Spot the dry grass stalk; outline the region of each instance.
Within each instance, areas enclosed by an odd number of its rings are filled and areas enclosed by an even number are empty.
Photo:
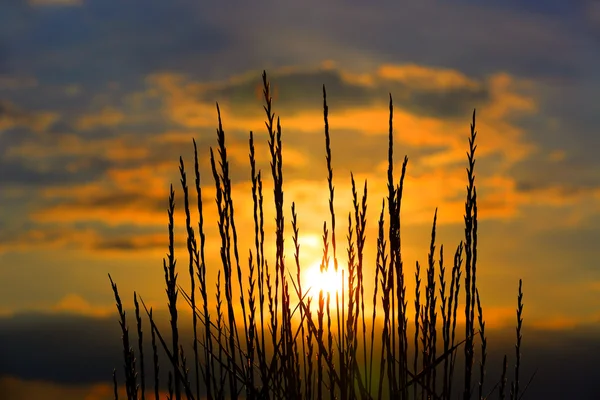
[[[438,268],[435,261],[437,213],[435,209],[422,294],[420,262],[416,262],[414,312],[414,357],[409,365],[408,315],[404,265],[400,238],[402,196],[408,158],[404,157],[399,179],[394,176],[394,147],[393,102],[389,96],[387,199],[383,200],[378,222],[371,317],[365,317],[365,274],[370,265],[364,258],[367,223],[367,181],[360,200],[352,172],[352,211],[348,214],[347,243],[347,268],[342,271],[343,293],[335,293],[335,303],[330,292],[313,293],[317,300],[316,309],[307,288],[302,286],[298,219],[295,203],[291,203],[291,221],[294,250],[295,277],[285,265],[282,136],[280,118],[275,122],[269,81],[263,72],[263,90],[275,212],[275,255],[271,268],[264,250],[263,180],[261,171],[257,168],[253,132],[249,136],[249,161],[251,170],[254,244],[248,251],[248,268],[246,273],[241,267],[225,133],[218,104],[217,154],[210,148],[210,163],[216,190],[221,268],[217,270],[216,297],[209,300],[206,275],[204,222],[198,151],[194,140],[195,185],[199,218],[197,233],[191,223],[190,198],[183,157],[179,164],[186,219],[188,266],[191,283],[189,294],[178,284],[174,248],[174,223],[175,193],[171,185],[168,206],[169,252],[163,262],[170,320],[171,345],[161,335],[152,313],[142,301],[151,325],[155,399],[159,396],[158,338],[170,364],[167,386],[170,399],[219,399],[243,397],[250,399],[284,398],[303,399],[339,398],[343,400],[396,398],[451,399],[458,348],[464,345],[464,372],[463,399],[471,399],[476,334],[481,340],[477,397],[483,399],[487,343],[483,313],[477,286],[477,199],[474,170],[476,145],[475,116],[473,112],[469,142],[465,212],[465,239],[457,245],[451,268],[446,273],[443,245],[439,249]],[[328,269],[331,260],[336,273],[340,267],[337,252],[332,156],[326,91],[323,85],[323,113],[325,132],[325,152],[329,198],[330,225],[323,223],[323,251],[321,271]],[[127,396],[131,400],[145,397],[145,372],[143,362],[143,333],[137,298],[134,294],[140,357],[141,393],[136,384],[135,356],[130,346],[125,316],[116,286],[109,275],[116,299],[123,339]],[[183,343],[179,335],[177,299],[180,290],[192,311],[193,374],[189,374]],[[511,399],[518,399],[522,316],[522,292],[519,284],[515,381],[511,387]],[[465,340],[456,342],[457,314],[463,267],[464,252]],[[498,383],[500,398],[505,398],[506,358],[503,375]],[[116,398],[117,379],[115,370],[113,377]],[[238,300],[242,311],[236,314]]]

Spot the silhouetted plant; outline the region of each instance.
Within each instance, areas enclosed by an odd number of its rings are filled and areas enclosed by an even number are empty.
[[[461,388],[463,399],[471,399],[474,391],[472,381],[477,335],[481,343],[477,398],[482,399],[492,395],[484,393],[487,340],[477,281],[477,196],[474,171],[476,145],[475,110],[473,114],[468,144],[467,191],[465,205],[465,239],[458,244],[447,276],[442,245],[436,261],[436,236],[437,208],[434,213],[426,270],[416,262],[414,312],[414,338],[408,338],[409,317],[400,233],[402,195],[408,157],[404,157],[399,180],[394,175],[393,101],[389,96],[387,196],[379,214],[371,316],[365,316],[364,270],[371,265],[364,260],[367,220],[367,184],[365,180],[360,200],[352,174],[352,210],[348,216],[347,243],[347,270],[342,270],[344,290],[336,294],[335,305],[329,293],[318,292],[316,314],[311,309],[312,299],[300,281],[301,273],[299,233],[295,203],[291,204],[292,235],[294,247],[295,278],[286,266],[284,240],[285,217],[282,165],[282,130],[279,117],[275,123],[269,81],[263,71],[263,88],[276,220],[275,259],[271,269],[264,252],[263,184],[261,170],[257,171],[253,132],[249,137],[249,155],[254,225],[254,248],[249,250],[247,275],[242,271],[226,142],[218,104],[217,155],[210,148],[210,162],[216,190],[221,267],[217,274],[216,293],[216,317],[211,315],[206,278],[204,220],[197,145],[193,140],[195,184],[199,217],[197,232],[192,225],[189,194],[183,157],[179,165],[186,220],[188,263],[191,285],[189,294],[178,284],[174,244],[175,192],[171,184],[168,206],[168,255],[163,261],[171,331],[171,346],[158,329],[152,313],[140,299],[150,321],[153,355],[155,399],[159,397],[159,368],[157,336],[168,358],[168,398],[216,399],[244,397],[250,399],[284,398],[293,399],[333,398],[348,399],[416,398],[452,399],[455,367],[459,346],[464,349],[464,384]],[[327,177],[329,193],[330,225],[323,223],[323,255],[320,269],[338,268],[332,159],[326,91],[323,85],[323,102]],[[116,285],[111,280],[123,334],[127,396],[130,400],[145,396],[142,327],[136,293],[134,297],[141,366],[141,393],[138,389],[134,350],[130,347],[126,318]],[[188,370],[184,347],[179,334],[177,298],[180,291],[192,310],[193,344],[193,367]],[[519,374],[521,361],[522,289],[520,280],[518,300],[516,360],[514,382],[510,387],[511,400],[520,398]],[[457,310],[464,270],[465,333],[463,341],[456,341]],[[492,391],[497,388],[501,399],[505,396],[507,360],[505,356],[502,375]],[[234,298],[234,278],[240,289],[239,298]],[[409,361],[409,340],[413,343],[414,357]],[[378,311],[383,312],[383,326],[377,323]],[[113,372],[116,399],[117,380]],[[374,345],[381,336],[381,347]],[[241,314],[235,311],[239,301]],[[198,323],[203,334],[199,337]]]

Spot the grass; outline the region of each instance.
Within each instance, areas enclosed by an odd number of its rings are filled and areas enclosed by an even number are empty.
[[[279,117],[275,121],[269,81],[263,72],[263,90],[276,222],[274,259],[265,254],[263,174],[257,171],[253,132],[249,138],[249,158],[252,189],[254,248],[249,249],[247,271],[241,264],[227,150],[218,103],[217,151],[210,150],[210,159],[216,194],[221,265],[218,274],[215,299],[209,298],[208,288],[201,180],[197,147],[194,140],[194,165],[198,220],[197,227],[192,225],[190,195],[184,162],[181,156],[179,167],[186,219],[188,266],[191,284],[188,292],[177,283],[178,269],[174,252],[174,224],[175,192],[171,184],[168,211],[169,250],[163,265],[170,318],[170,332],[160,332],[152,312],[140,298],[151,328],[154,392],[146,391],[147,372],[144,368],[143,336],[138,295],[134,293],[138,345],[135,351],[130,340],[126,317],[117,287],[109,275],[117,306],[122,333],[126,394],[128,399],[159,398],[159,367],[168,369],[168,399],[237,398],[260,399],[396,399],[505,398],[508,370],[505,355],[502,377],[486,377],[487,345],[484,319],[477,282],[477,248],[478,240],[477,195],[475,181],[476,115],[474,110],[468,139],[464,239],[456,246],[450,265],[444,264],[444,247],[436,248],[437,208],[434,214],[427,265],[416,263],[414,303],[414,312],[409,315],[400,232],[402,193],[408,158],[404,157],[399,179],[394,172],[393,104],[391,94],[389,99],[388,196],[383,200],[379,214],[375,264],[365,260],[368,190],[366,180],[360,192],[352,175],[353,212],[349,214],[345,248],[348,270],[342,271],[344,289],[334,295],[320,291],[317,298],[310,297],[302,286],[298,220],[295,204],[291,204],[291,221],[294,258],[291,267],[284,257],[285,218],[282,164],[282,132]],[[339,268],[332,164],[326,91],[323,86],[323,112],[330,216],[323,226],[323,252],[321,269]],[[509,393],[510,400],[520,399],[526,390],[519,381],[523,295],[520,280],[517,311],[516,363]],[[192,311],[193,340],[188,361],[179,332],[178,296],[180,292]],[[375,269],[374,291],[370,301],[364,290],[364,269]],[[460,301],[465,317],[464,332],[456,332]],[[159,366],[159,345],[168,358]],[[113,370],[115,400],[118,396],[117,375]],[[365,303],[373,309],[369,316],[365,311]]]

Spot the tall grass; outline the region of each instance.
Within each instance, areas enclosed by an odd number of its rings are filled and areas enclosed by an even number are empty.
[[[401,235],[401,205],[408,158],[404,157],[399,178],[394,170],[393,101],[389,96],[387,196],[380,205],[375,263],[365,260],[368,186],[365,180],[360,196],[352,174],[352,210],[348,215],[346,242],[347,270],[342,271],[344,290],[332,296],[322,291],[313,299],[302,285],[298,220],[295,203],[291,204],[291,233],[294,250],[293,267],[284,258],[285,221],[281,123],[274,115],[269,80],[263,71],[263,90],[276,222],[274,258],[265,254],[263,171],[257,170],[253,132],[249,136],[250,179],[252,184],[253,248],[248,249],[247,268],[242,266],[225,134],[218,105],[217,151],[210,150],[210,162],[215,186],[221,261],[216,286],[216,299],[209,299],[206,273],[204,220],[198,150],[194,140],[195,186],[199,219],[197,227],[192,226],[190,196],[184,162],[181,157],[179,168],[186,221],[188,264],[191,285],[188,290],[179,284],[174,248],[174,224],[175,192],[171,185],[168,206],[168,253],[163,265],[170,318],[170,344],[158,328],[151,309],[140,299],[150,322],[153,356],[154,395],[146,390],[146,373],[143,367],[143,340],[138,295],[134,294],[139,355],[137,360],[130,344],[125,312],[116,285],[109,276],[115,296],[123,335],[125,377],[128,399],[159,398],[159,368],[168,368],[168,398],[177,400],[206,398],[291,399],[412,399],[488,398],[496,391],[500,399],[505,397],[507,362],[504,358],[503,372],[491,390],[486,391],[487,338],[477,281],[478,212],[475,179],[476,125],[474,110],[468,138],[464,239],[456,247],[450,265],[444,265],[444,247],[436,244],[437,208],[434,213],[426,267],[416,263],[414,303],[414,313],[409,313]],[[323,85],[324,136],[330,213],[329,220],[323,223],[323,253],[320,269],[339,268],[332,163],[326,91]],[[192,310],[193,340],[190,347],[194,357],[188,360],[179,331],[180,317],[177,306],[179,292]],[[523,302],[521,285],[519,281],[516,358],[513,382],[510,386],[510,399],[520,398],[519,374]],[[465,317],[464,334],[457,332],[458,307],[462,296]],[[365,277],[375,275],[372,299],[365,300]],[[167,357],[159,367],[157,338]],[[366,316],[365,303],[372,308],[372,314]],[[454,376],[462,368],[462,382]],[[414,336],[409,338],[409,326],[414,326]],[[116,399],[117,378],[113,372]],[[240,290],[234,298],[234,285]]]

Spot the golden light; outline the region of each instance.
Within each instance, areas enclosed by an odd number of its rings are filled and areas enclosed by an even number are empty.
[[[322,291],[325,298],[328,292],[332,299],[335,299],[336,293],[341,296],[343,287],[342,270],[342,266],[339,264],[337,273],[331,260],[328,267],[326,270],[321,271],[321,263],[317,262],[309,266],[302,274],[302,287],[303,291],[313,298],[317,298],[320,291]]]

